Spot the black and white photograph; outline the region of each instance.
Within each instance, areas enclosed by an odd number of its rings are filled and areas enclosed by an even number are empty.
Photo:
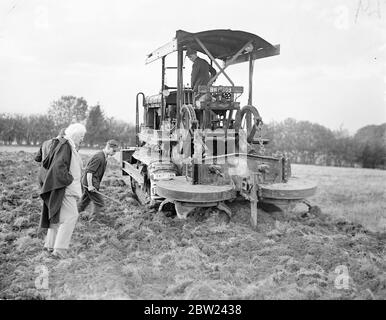
[[[173,0],[0,0],[0,300],[130,300],[143,301],[132,310],[145,317],[226,316],[247,317],[257,314],[257,310],[244,305],[247,301],[266,300],[386,300],[386,0],[197,0],[192,2]]]

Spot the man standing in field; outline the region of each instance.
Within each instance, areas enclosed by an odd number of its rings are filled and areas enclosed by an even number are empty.
[[[87,163],[84,174],[82,180],[82,184],[84,188],[82,197],[78,205],[79,212],[83,212],[92,200],[93,204],[93,217],[97,219],[101,217],[101,212],[104,205],[104,201],[102,197],[99,193],[100,184],[102,180],[107,164],[107,160],[108,156],[114,156],[119,149],[119,145],[117,141],[113,140],[109,140],[106,144],[105,148],[93,155],[91,159]]]
[[[48,155],[52,145],[54,149],[55,147],[59,141],[59,139],[63,138],[65,134],[65,129],[61,129],[57,137],[44,141],[40,147],[35,157],[35,161],[41,163],[41,165],[39,171],[38,178],[39,186],[42,187],[43,185],[46,173],[47,170],[44,168],[43,163],[46,158]]]

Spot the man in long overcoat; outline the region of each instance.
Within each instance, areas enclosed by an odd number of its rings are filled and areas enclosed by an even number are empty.
[[[80,182],[81,176],[82,162],[80,156],[77,151],[80,143],[83,139],[86,130],[84,126],[80,124],[72,124],[66,130],[66,134],[64,138],[58,138],[57,142],[52,144],[48,155],[43,162],[43,166],[47,171],[41,191],[40,195],[43,200],[43,207],[40,224],[40,228],[48,228],[47,234],[44,247],[55,256],[61,258],[65,257],[79,214],[77,208],[76,202],[82,195]]]

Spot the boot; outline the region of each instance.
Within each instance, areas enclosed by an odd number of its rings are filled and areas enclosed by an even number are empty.
[[[70,257],[66,249],[61,249],[57,248],[55,249],[54,249],[51,256],[55,258],[56,259],[66,259]]]

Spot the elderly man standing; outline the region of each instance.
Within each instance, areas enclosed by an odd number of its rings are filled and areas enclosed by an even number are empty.
[[[76,202],[82,196],[81,185],[81,178],[82,160],[77,150],[85,135],[86,129],[83,124],[76,123],[69,126],[65,131],[65,138],[58,138],[58,143],[50,149],[50,151],[43,164],[44,167],[47,171],[40,195],[44,202],[40,225],[41,228],[48,228],[47,234],[44,247],[55,256],[59,258],[65,258],[67,250],[79,215]]]
[[[84,211],[91,201],[93,202],[93,218],[99,219],[103,220],[101,215],[101,211],[104,206],[104,201],[102,197],[99,193],[99,189],[107,164],[107,160],[108,156],[114,156],[119,148],[119,143],[115,140],[109,140],[106,144],[105,148],[93,155],[91,159],[87,163],[82,181],[84,188],[84,192],[80,201],[78,205],[78,211],[80,212]]]

